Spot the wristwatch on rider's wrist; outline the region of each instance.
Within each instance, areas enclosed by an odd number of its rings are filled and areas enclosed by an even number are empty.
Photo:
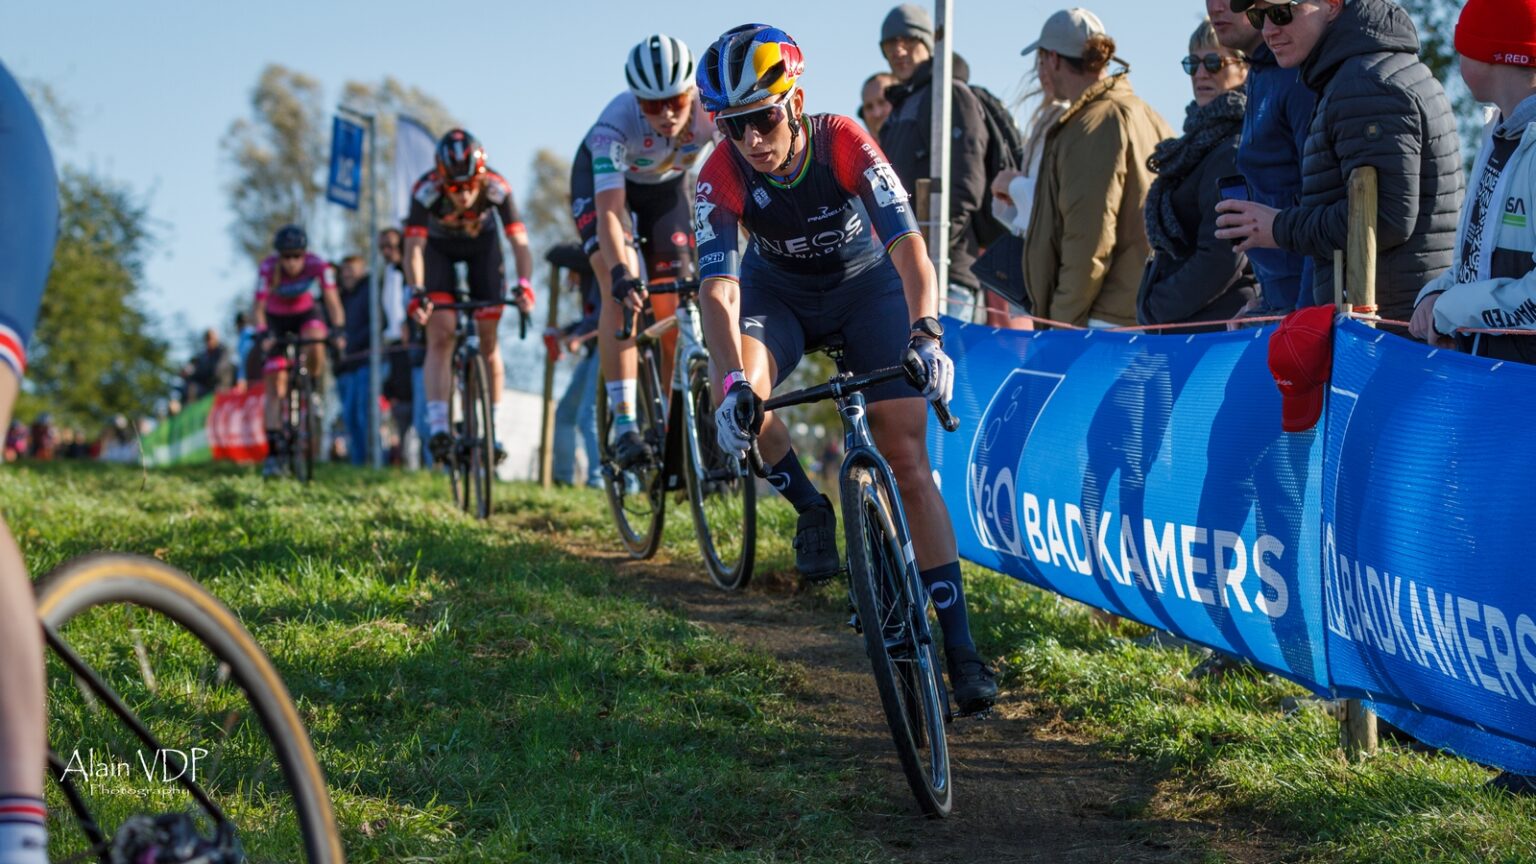
[[[944,331],[941,324],[935,317],[925,316],[912,323],[910,336],[914,339],[919,338],[927,338],[936,341],[942,348]]]

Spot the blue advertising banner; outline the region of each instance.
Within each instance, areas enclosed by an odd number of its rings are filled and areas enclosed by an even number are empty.
[[[1523,458],[1523,447],[1536,427],[1536,368],[1439,351],[1347,321],[1336,327],[1325,458],[1322,569],[1331,677],[1338,691],[1409,709],[1381,708],[1383,715],[1427,741],[1486,762],[1536,773],[1536,755],[1507,738],[1536,743],[1536,593],[1526,584],[1532,514],[1536,511],[1536,461]]]
[[[326,196],[328,200],[353,210],[358,210],[361,192],[361,170],[365,132],[364,127],[337,116],[333,120],[332,146]]]
[[[1320,692],[1327,687],[1319,565],[1322,432],[1285,435],[1281,430],[1279,396],[1267,367],[1267,335],[1273,328],[1187,337],[1162,337],[1094,331],[1031,334],[949,322],[946,346],[958,366],[953,409],[964,425],[956,434],[931,431],[929,445],[955,524],[962,557],[1052,591],[1244,657]]]
[[[1536,509],[1536,461],[1522,458],[1520,447],[1536,426],[1536,368],[1440,351],[1345,320],[1335,327],[1331,389],[1319,426],[1303,434],[1281,432],[1279,395],[1266,363],[1270,328],[1183,337],[1084,331],[1020,333],[948,321],[946,347],[957,364],[954,411],[964,425],[955,435],[930,427],[929,445],[964,558],[1024,581],[1242,657],[1325,695],[1369,699],[1383,718],[1429,744],[1521,774],[1536,772],[1536,595],[1524,582],[1529,518]]]

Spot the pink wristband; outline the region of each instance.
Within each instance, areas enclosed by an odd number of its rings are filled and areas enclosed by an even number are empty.
[[[734,370],[727,373],[722,380],[722,393],[729,393],[735,383],[740,382],[747,383],[748,379],[745,375],[743,370]]]
[[[519,277],[516,284],[522,288],[531,289],[531,282],[529,278],[525,277]]]

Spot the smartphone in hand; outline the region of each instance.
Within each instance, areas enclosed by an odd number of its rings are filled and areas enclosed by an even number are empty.
[[[1221,200],[1229,200],[1250,201],[1249,187],[1244,175],[1239,174],[1225,176],[1218,179],[1217,184]],[[1242,239],[1234,239],[1229,241],[1233,247],[1241,243]]]

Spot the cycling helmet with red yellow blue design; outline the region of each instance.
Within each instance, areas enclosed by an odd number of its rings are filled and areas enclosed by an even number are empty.
[[[803,55],[795,40],[783,31],[765,24],[747,24],[729,30],[711,45],[699,65],[697,76],[698,89],[706,110],[716,113],[787,93],[795,86],[804,69]]]

